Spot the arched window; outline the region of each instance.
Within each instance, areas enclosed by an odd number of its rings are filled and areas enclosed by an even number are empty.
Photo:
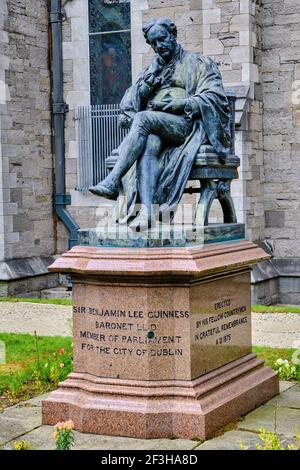
[[[89,0],[89,17],[90,73],[91,105],[114,104],[118,104],[123,96],[125,91],[131,85],[131,44],[130,29],[131,25],[130,18],[130,0]]]

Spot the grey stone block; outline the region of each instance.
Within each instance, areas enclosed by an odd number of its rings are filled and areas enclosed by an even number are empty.
[[[19,280],[4,281],[0,281],[0,297],[17,297],[25,295],[31,297],[40,297],[39,291],[55,287],[59,285],[58,276],[56,273],[49,273],[44,275],[29,277]]]
[[[286,304],[295,305],[300,305],[300,293],[281,293],[280,296],[280,301],[279,303],[286,305]]]
[[[285,212],[283,211],[279,211],[269,210],[265,212],[265,222],[267,229],[268,227],[273,228],[271,227],[284,228],[285,226]]]
[[[273,257],[272,262],[277,271],[280,277],[281,276],[300,276],[300,258],[295,257],[291,258],[279,258]]]
[[[251,276],[251,281],[252,283],[256,283],[276,278],[278,278],[279,275],[272,261],[273,260],[267,260],[257,264],[252,267]]]
[[[295,293],[300,295],[300,277],[281,277],[279,281],[280,290],[281,294],[284,294]]]
[[[279,281],[277,277],[276,279],[271,279],[261,282],[252,284],[251,288],[252,304],[267,305],[273,305],[279,303],[280,299]]]
[[[0,281],[8,281],[27,278],[44,274],[49,274],[48,270],[48,266],[54,262],[54,257],[33,257],[31,258],[17,259],[6,261],[0,262]]]

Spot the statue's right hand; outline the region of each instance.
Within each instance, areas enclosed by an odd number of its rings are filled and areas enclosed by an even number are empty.
[[[155,55],[150,66],[148,70],[148,72],[152,74],[156,77],[159,75],[163,67],[162,63],[161,62],[159,57]]]
[[[132,119],[128,116],[124,114],[121,114],[119,117],[119,126],[124,129],[128,129],[130,128],[132,123]]]

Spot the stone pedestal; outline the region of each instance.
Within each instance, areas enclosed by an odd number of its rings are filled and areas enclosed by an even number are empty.
[[[74,372],[43,403],[43,424],[54,424],[61,420],[73,419],[76,429],[84,432],[145,438],[171,437],[198,438],[205,439],[212,436],[218,429],[270,399],[279,392],[277,375],[251,352],[250,265],[268,257],[263,251],[248,240],[223,244],[215,244],[199,247],[135,249],[117,248],[75,247],[56,261],[49,270],[72,274],[73,283],[74,353]]]

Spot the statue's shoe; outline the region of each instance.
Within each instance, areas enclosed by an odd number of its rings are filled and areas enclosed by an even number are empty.
[[[113,187],[107,186],[106,185],[102,183],[98,183],[98,184],[89,188],[89,191],[95,195],[103,197],[107,199],[115,200],[117,199],[119,194],[117,189]]]

